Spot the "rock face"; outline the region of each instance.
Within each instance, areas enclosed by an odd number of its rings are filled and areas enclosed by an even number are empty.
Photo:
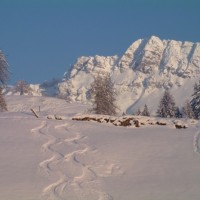
[[[70,101],[78,101],[86,103],[91,102],[90,91],[90,85],[93,81],[94,76],[101,71],[108,72],[111,74],[118,94],[118,104],[122,112],[132,113],[145,104],[147,104],[151,111],[155,111],[162,93],[166,89],[171,89],[171,91],[174,95],[178,105],[182,105],[186,99],[190,97],[193,91],[192,86],[200,77],[200,43],[184,42],[169,40],[162,40],[157,37],[153,36],[147,39],[140,39],[134,42],[121,57],[115,56],[110,56],[80,57],[67,73],[65,73],[63,81],[58,84],[58,91],[59,95],[65,97]]]
[[[130,68],[134,70],[138,70],[146,74],[154,73],[157,72],[162,73],[169,72],[176,75],[186,77],[191,77],[197,72],[199,75],[200,71],[200,43],[182,42],[171,40],[161,40],[157,37],[153,36],[150,38],[145,40],[139,40],[133,43],[128,49],[119,61],[118,66],[125,69]]]
[[[153,36],[148,40],[139,40],[133,43],[128,49],[122,57],[119,62],[119,67],[124,69],[131,68],[134,70],[138,70],[144,73],[149,73],[154,72],[159,70],[160,63],[162,58],[162,56],[164,49],[164,45],[162,41],[158,38],[154,36]]]

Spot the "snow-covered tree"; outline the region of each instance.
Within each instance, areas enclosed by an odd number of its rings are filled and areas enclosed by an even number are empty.
[[[27,82],[23,80],[20,80],[16,82],[14,90],[16,91],[14,92],[18,92],[21,94],[19,95],[29,94],[30,94],[30,93],[32,90]]]
[[[200,81],[199,79],[199,84],[195,84],[194,88],[194,92],[192,96],[193,97],[190,103],[191,103],[191,106],[194,113],[194,115],[196,119],[200,119]]]
[[[9,74],[8,69],[8,64],[2,51],[0,51],[0,111],[6,111],[7,109],[6,102],[4,98],[2,93],[2,89],[1,85],[5,85],[8,79]]]
[[[193,89],[194,87],[194,93],[200,90],[200,84],[195,83]],[[199,82],[200,82],[200,81],[199,80]]]
[[[5,85],[9,77],[8,66],[8,64],[4,55],[2,51],[0,51],[0,84]]]
[[[176,111],[176,106],[174,98],[167,89],[164,93],[164,94],[160,101],[159,107],[157,111],[158,116],[161,117],[165,118],[170,117],[175,117]]]
[[[188,118],[194,118],[195,116],[191,105],[189,101],[190,100],[186,100],[185,104],[183,108],[183,115]]]
[[[146,104],[145,104],[144,108],[141,114],[143,116],[150,116],[150,113],[148,108]]]
[[[71,93],[70,94],[70,89],[66,89],[66,93],[62,94],[64,93],[58,93],[57,97],[61,99],[67,100],[65,101],[69,103],[70,103],[74,102],[73,101],[70,95]]]
[[[0,86],[0,112],[7,111],[7,105],[2,93],[2,89]]]
[[[116,94],[112,80],[110,74],[106,73],[106,74],[99,73],[95,78],[94,76],[94,81],[91,85],[91,93],[94,99],[93,102],[93,111],[97,114],[115,115],[117,107],[115,103],[116,99]]]

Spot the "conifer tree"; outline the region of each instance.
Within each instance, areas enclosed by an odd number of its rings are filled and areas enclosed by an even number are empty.
[[[141,114],[143,116],[150,116],[150,113],[148,108],[146,104],[145,103],[144,109]]]
[[[113,82],[112,82],[110,74],[106,73],[107,74],[100,73],[94,78],[94,82],[91,85],[91,93],[94,99],[93,104],[93,111],[97,114],[115,115],[117,107],[115,103],[116,99],[116,93],[115,91]]]
[[[181,112],[179,107],[176,107],[175,117],[178,118],[182,118],[182,112]]]
[[[160,101],[159,107],[157,111],[158,116],[161,117],[165,118],[170,117],[175,117],[176,111],[176,107],[174,98],[167,89],[164,93],[164,94],[161,100]]]
[[[123,111],[122,116],[125,116],[127,114],[124,112]]]
[[[200,81],[199,79],[199,84],[195,84],[194,87],[194,92],[192,96],[193,97],[190,103],[191,103],[191,106],[194,113],[194,117],[197,119],[200,119]]]
[[[200,90],[200,84],[195,83],[193,89],[194,89],[194,93]],[[200,81],[199,80],[199,82],[200,82]]]
[[[195,116],[191,105],[189,101],[190,100],[186,100],[185,104],[183,108],[183,114],[188,118],[195,118]]]

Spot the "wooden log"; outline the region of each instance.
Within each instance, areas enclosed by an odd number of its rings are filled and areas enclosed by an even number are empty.
[[[30,109],[36,118],[40,118],[39,117],[33,109]]]

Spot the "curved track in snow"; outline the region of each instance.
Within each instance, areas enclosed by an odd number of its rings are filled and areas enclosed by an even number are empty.
[[[39,163],[39,171],[41,175],[51,180],[55,180],[57,176],[56,181],[46,186],[43,190],[42,196],[41,198],[45,200],[63,200],[68,199],[85,200],[89,199],[96,200],[111,200],[114,198],[102,189],[102,177],[112,176],[115,172],[112,171],[116,166],[112,163],[106,166],[102,164],[100,170],[98,165],[87,161],[87,157],[91,154],[95,153],[96,149],[87,144],[87,137],[82,134],[77,132],[75,128],[72,129],[73,125],[66,123],[60,122],[53,120],[47,120],[42,122],[40,126],[32,129],[31,133],[36,133],[42,137],[46,139],[45,143],[41,146],[41,150],[44,155],[48,154],[48,157]]]

